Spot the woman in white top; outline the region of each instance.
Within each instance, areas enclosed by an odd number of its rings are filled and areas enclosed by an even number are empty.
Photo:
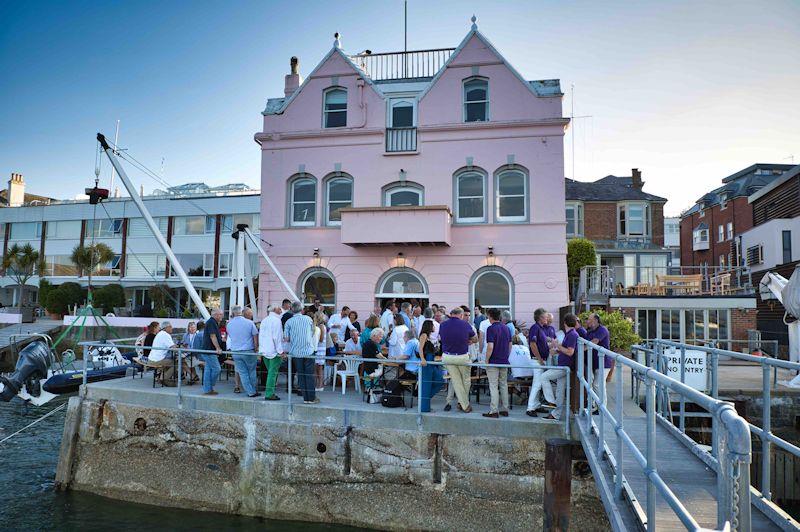
[[[388,358],[400,358],[404,353],[406,342],[405,337],[405,333],[409,330],[400,314],[394,317],[394,325],[391,330],[388,341]]]
[[[324,390],[324,367],[326,362],[325,357],[327,346],[327,330],[326,326],[327,320],[327,316],[323,311],[319,310],[313,315],[315,328],[314,333],[314,339],[317,346],[315,363],[316,361],[315,369],[316,391],[320,391]]]

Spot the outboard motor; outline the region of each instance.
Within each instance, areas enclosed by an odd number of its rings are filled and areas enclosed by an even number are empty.
[[[8,403],[22,388],[23,384],[27,385],[28,393],[37,397],[39,393],[39,380],[47,377],[47,373],[50,363],[50,351],[46,343],[42,341],[33,341],[21,351],[13,373],[7,377],[0,376],[0,381],[4,386],[0,394],[0,399]]]

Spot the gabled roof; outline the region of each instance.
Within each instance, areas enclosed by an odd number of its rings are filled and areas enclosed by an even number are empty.
[[[709,229],[708,228],[708,225],[704,222],[700,222],[694,229],[694,231],[705,230]]]
[[[512,73],[515,77],[537,97],[552,96],[559,96],[563,95],[560,89],[560,80],[549,80],[527,81],[523,77],[506,59],[494,46],[485,35],[478,31],[475,17],[473,15],[471,29],[463,39],[455,50],[435,75],[428,86],[417,98],[421,101],[438,81],[449,66],[462,51],[468,42],[474,37],[478,38]]]
[[[718,204],[723,200],[728,201],[737,197],[750,196],[773,182],[782,178],[785,172],[796,167],[790,164],[779,164],[757,163],[726,177],[722,180],[723,185],[705,194],[697,200],[696,204],[684,212],[681,216],[686,216],[698,212],[702,209],[708,208]],[[769,174],[762,174],[763,170],[771,170]]]
[[[594,183],[601,184],[617,184],[627,186],[632,186],[632,176],[622,176],[608,175],[598,180],[594,181]]]
[[[566,178],[565,181],[565,194],[566,200],[579,201],[616,201],[637,200],[664,203],[668,200],[666,199],[626,185],[611,181],[604,181],[606,178],[593,182],[582,182]]]
[[[301,85],[287,98],[269,98],[264,111],[262,111],[262,115],[271,115],[283,113],[292,102],[302,91],[311,78],[312,80],[316,73],[334,54],[338,54],[354,71],[362,76],[370,87],[380,96],[384,97],[382,92],[371,78],[360,68],[341,49],[337,33],[337,38],[331,50],[322,59],[305,79]]]

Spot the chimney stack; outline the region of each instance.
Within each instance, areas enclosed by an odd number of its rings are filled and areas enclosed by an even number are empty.
[[[23,175],[18,173],[12,173],[11,178],[8,182],[7,196],[6,200],[9,207],[16,207],[24,204],[25,186]]]
[[[291,96],[304,80],[299,73],[299,59],[294,55],[290,60],[290,74],[285,75],[285,88],[284,92],[286,97]]]
[[[638,190],[642,190],[644,183],[641,176],[641,171],[637,168],[632,168],[632,180],[631,184],[632,188]]]

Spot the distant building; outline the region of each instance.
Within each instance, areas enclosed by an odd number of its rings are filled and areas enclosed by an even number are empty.
[[[25,194],[26,202],[17,206],[0,209],[0,234],[4,255],[10,246],[30,244],[44,256],[47,269],[43,276],[56,285],[71,281],[87,286],[88,277],[80,275],[69,257],[75,247],[95,240],[109,246],[116,254],[110,263],[99,266],[92,279],[93,287],[116,283],[123,285],[131,309],[152,310],[150,288],[154,285],[167,285],[169,292],[166,298],[174,311],[191,305],[188,295],[169,267],[165,256],[130,198],[113,198],[104,202],[96,209],[97,219],[93,219],[95,208],[85,200],[56,200]],[[225,306],[230,285],[230,269],[234,240],[229,236],[238,223],[246,223],[257,232],[260,225],[260,192],[240,184],[230,186],[210,187],[202,183],[194,183],[143,197],[145,204],[197,289],[210,306]],[[0,276],[0,305],[16,305],[17,291],[10,276]],[[35,298],[40,276],[35,276],[28,281],[32,288],[25,293]],[[258,256],[250,255],[253,271],[258,271]],[[5,191],[4,197],[19,197],[18,190]],[[10,187],[16,187],[22,181],[13,175]]]
[[[272,244],[271,258],[307,305],[318,299],[327,308],[348,305],[364,316],[389,299],[443,304],[450,308],[463,304],[509,309],[528,323],[536,306],[555,311],[568,303],[564,207],[563,138],[568,121],[562,114],[562,94],[558,80],[526,80],[474,25],[456,48],[422,51],[346,54],[338,39],[303,82],[296,57],[292,60],[283,95],[266,101],[263,129],[254,135],[262,154],[262,236]],[[261,272],[260,298],[269,302],[280,301],[287,293],[270,270]]]
[[[595,242],[600,265],[612,267],[614,274],[614,283],[627,287],[644,282],[655,284],[655,273],[667,273],[671,254],[664,246],[664,222],[663,209],[666,199],[643,191],[644,184],[640,170],[633,168],[630,176],[618,176],[610,175],[592,182],[585,182],[565,179],[567,238],[584,237]]]
[[[745,265],[742,251],[737,248],[735,237],[753,227],[753,210],[748,201],[748,197],[781,177],[783,173],[792,168],[794,165],[758,163],[750,166],[723,179],[723,185],[702,196],[695,205],[681,215],[680,233],[682,266],[693,266],[705,271],[718,267],[723,269],[740,267]]]
[[[737,244],[742,254],[742,259],[752,272],[753,283],[756,287],[768,271],[776,272],[789,279],[800,261],[800,165],[797,165],[747,198],[752,209],[753,227],[737,236]],[[788,347],[788,331],[783,321],[785,309],[777,300],[764,301],[759,297],[757,311],[758,329],[762,331],[762,339],[778,340],[782,346]]]
[[[671,260],[670,265],[672,268],[676,268],[680,267],[680,259],[681,255],[680,248],[680,217],[664,217],[664,247],[670,250],[671,254]]]
[[[12,173],[6,189],[0,191],[0,207],[17,207],[25,205],[42,205],[49,204],[53,199],[43,196],[27,193],[25,190],[25,184],[23,175],[18,173]]]

